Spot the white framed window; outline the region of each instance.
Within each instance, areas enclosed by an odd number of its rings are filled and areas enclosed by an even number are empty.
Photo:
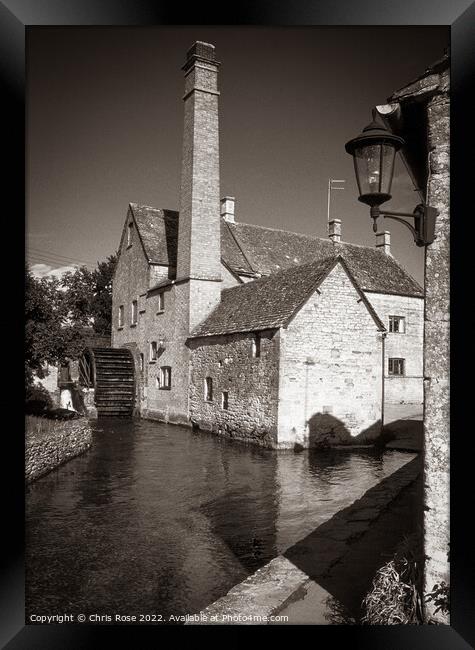
[[[396,333],[405,333],[406,331],[405,317],[400,316],[390,315],[389,318],[389,332]]]
[[[164,311],[165,305],[164,293],[162,290],[158,295],[158,308],[157,313],[160,313]]]
[[[252,357],[256,358],[260,357],[261,353],[261,339],[260,335],[257,334],[253,336],[251,343],[251,351]]]
[[[157,357],[157,343],[156,341],[152,341],[150,344],[149,360],[152,361],[156,361]]]
[[[228,410],[229,406],[229,395],[228,391],[223,391],[221,394],[221,406],[223,410]]]
[[[131,306],[131,325],[136,325],[138,321],[138,304],[137,300],[133,300]]]
[[[133,224],[131,221],[128,225],[127,232],[127,247],[129,247],[132,245],[133,229]]]
[[[388,358],[388,374],[395,376],[405,376],[405,359],[401,358]]]
[[[120,305],[118,311],[118,327],[121,328],[124,326],[124,305]]]
[[[205,389],[204,391],[205,401],[209,401],[209,402],[213,401],[213,379],[210,377],[206,377],[205,380]]]
[[[160,369],[160,389],[166,390],[170,390],[171,388],[171,367],[167,366],[162,366]]]

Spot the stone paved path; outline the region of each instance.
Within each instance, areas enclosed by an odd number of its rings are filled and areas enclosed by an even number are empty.
[[[284,612],[287,607],[295,606],[296,602],[312,597],[314,619],[327,616],[328,606],[317,605],[333,595],[329,589],[334,567],[348,558],[357,540],[370,533],[373,523],[385,513],[401,491],[414,483],[421,471],[421,460],[419,456],[414,456],[412,460],[368,491],[351,505],[338,513],[296,544],[229,591],[226,595],[203,610],[201,624],[224,624],[232,622],[226,617],[242,615],[246,624],[267,623],[266,617]],[[396,523],[396,530],[402,528]],[[259,622],[256,617],[262,617]]]

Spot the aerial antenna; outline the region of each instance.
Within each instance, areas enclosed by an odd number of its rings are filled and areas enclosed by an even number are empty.
[[[328,179],[328,183],[327,204],[327,223],[329,223],[330,219],[331,194],[332,190],[343,190],[346,188],[339,186],[332,185],[336,183],[343,184],[347,181],[343,180],[333,179]]]

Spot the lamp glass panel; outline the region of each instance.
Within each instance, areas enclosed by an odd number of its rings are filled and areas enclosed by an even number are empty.
[[[391,145],[385,144],[382,145],[381,172],[381,192],[385,194],[390,194],[394,168],[395,157],[396,149]]]
[[[354,153],[357,178],[360,195],[364,195],[376,193],[381,193],[380,184],[381,172],[380,168],[381,160],[381,144],[364,146],[356,149]]]

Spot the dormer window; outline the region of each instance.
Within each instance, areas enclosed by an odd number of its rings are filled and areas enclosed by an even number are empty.
[[[131,221],[128,225],[127,232],[127,247],[130,247],[132,244],[133,224]]]

